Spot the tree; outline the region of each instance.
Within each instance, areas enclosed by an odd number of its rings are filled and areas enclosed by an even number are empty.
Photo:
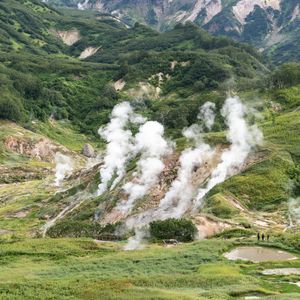
[[[18,99],[14,98],[10,95],[2,95],[0,99],[0,118],[15,121],[21,121],[24,117],[24,113],[22,104]]]

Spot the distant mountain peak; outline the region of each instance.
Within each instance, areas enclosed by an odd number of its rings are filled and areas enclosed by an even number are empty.
[[[297,44],[300,36],[300,7],[299,0],[151,0],[79,0],[48,0],[48,4],[76,7],[82,10],[94,9],[101,13],[107,13],[111,14],[131,27],[136,22],[148,25],[157,30],[164,31],[171,29],[178,23],[193,22],[216,35],[226,35],[240,41],[250,43],[264,51],[272,48],[272,52],[274,52],[274,46],[281,48],[288,44],[288,49],[293,48],[293,57],[299,57],[293,44]]]

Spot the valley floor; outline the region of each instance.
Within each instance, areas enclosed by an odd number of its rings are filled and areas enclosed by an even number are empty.
[[[256,244],[255,238],[236,240],[210,239],[168,248],[155,244],[150,244],[142,251],[122,251],[123,243],[104,242],[86,239],[31,239],[2,241],[0,249],[0,299],[7,299],[257,299],[253,297],[264,299],[300,299],[300,287],[292,283],[299,281],[300,276],[268,276],[260,274],[263,269],[290,267],[296,268],[300,266],[300,259],[285,262],[253,263],[242,261],[233,262],[225,259],[223,253],[238,245]],[[269,241],[268,246],[285,246],[274,241]],[[294,254],[299,257],[299,252]]]

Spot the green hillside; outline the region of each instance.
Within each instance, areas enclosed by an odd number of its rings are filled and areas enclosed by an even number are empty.
[[[139,23],[128,28],[125,21],[93,10],[51,8],[47,3],[33,0],[1,0],[0,5],[0,214],[0,299],[205,299],[228,300],[253,299],[299,299],[300,195],[300,64],[295,61],[280,65],[267,64],[257,49],[229,38],[214,36],[192,23],[178,24],[171,30],[160,32]],[[263,142],[238,150],[247,152],[245,160],[206,194],[200,207],[190,207],[178,217],[153,219],[156,209],[180,173],[184,153],[189,153],[188,159],[193,159],[191,150],[207,142],[214,151],[206,157],[196,164],[188,163],[189,183],[181,193],[189,196],[189,187],[194,187],[193,201],[198,190],[206,186],[234,138],[240,137],[234,146],[240,149],[245,124],[249,124],[248,139],[257,139],[256,125],[263,134]],[[166,140],[172,142],[173,152],[162,155],[163,168],[151,187],[136,201],[128,214],[122,214],[116,207],[124,200],[130,201],[125,194],[124,184],[138,182],[142,159],[159,159],[160,155],[143,153],[141,149],[150,141],[151,150],[163,141],[152,137],[153,129],[148,131],[144,146],[129,142],[141,132],[138,123],[126,123],[125,111],[112,126],[118,130],[106,140],[98,135],[98,129],[110,122],[112,109],[127,100],[135,112],[162,125]],[[118,174],[114,170],[107,190],[99,195],[98,186],[101,182],[99,171],[104,166],[108,143],[117,139],[124,143],[115,145],[113,150],[122,154],[124,145],[132,152],[125,157],[124,171],[119,182],[113,183]],[[245,246],[270,248],[279,256],[288,250],[293,259],[276,260],[268,256],[266,261],[230,260],[223,255],[227,252]],[[231,140],[226,137],[231,121],[223,107],[227,97],[236,95],[242,100],[239,108],[230,106],[228,114],[237,109],[240,117]],[[282,62],[288,58],[297,61],[297,42],[273,47],[270,57]],[[215,108],[214,123],[210,130],[199,115],[199,108],[209,101]],[[124,251],[129,244],[139,237],[139,226],[150,215],[152,221],[143,228],[144,250]],[[182,130],[193,124],[203,132],[194,142],[183,136]],[[262,271],[275,268],[293,268],[293,275],[263,275]],[[266,240],[257,241],[257,233],[264,233]],[[122,160],[112,156],[111,161],[123,164]],[[261,28],[253,27],[249,31],[260,33]],[[290,30],[291,38],[296,41],[295,31]],[[252,17],[263,18],[257,10]],[[263,255],[261,248],[255,248],[258,255]],[[76,1],[68,1],[67,5],[73,6]],[[127,222],[135,222],[132,230]],[[154,177],[152,172],[146,179]],[[245,116],[245,123],[239,120]]]
[[[2,85],[5,91],[1,100],[2,116],[7,118],[25,123],[34,118],[44,121],[52,115],[59,119],[69,119],[87,133],[92,133],[102,124],[107,122],[109,113],[120,97],[111,86],[119,79],[126,81],[126,89],[138,87],[138,82],[147,82],[153,90],[160,84],[163,95],[178,94],[184,97],[217,89],[226,89],[226,81],[233,77],[238,81],[254,80],[257,75],[266,73],[266,69],[262,64],[256,51],[248,46],[241,45],[226,38],[215,38],[190,23],[184,26],[179,25],[172,31],[161,34],[141,25],[137,25],[127,30],[123,25],[111,19],[97,20],[94,14],[75,11],[67,11],[60,13],[38,2],[3,1],[6,10],[5,17],[11,12],[13,21],[7,24],[8,28],[3,36],[6,42],[0,54],[1,62]],[[70,33],[71,30],[78,32],[78,40],[70,46],[64,44],[57,36],[57,32]],[[83,60],[77,59],[88,46],[99,49],[97,53]],[[163,81],[158,83],[157,73],[163,73]],[[29,32],[25,32],[30,23],[36,24]],[[176,67],[171,68],[172,62],[176,62]],[[155,115],[151,108],[149,113]]]
[[[136,1],[134,0],[121,0],[111,1],[103,0],[99,1],[59,0],[49,0],[48,3],[57,7],[66,7],[79,8],[85,10],[95,10],[105,14],[111,14],[129,26],[133,26],[136,22],[140,22],[160,31],[170,31],[177,23],[184,23],[191,21],[207,30],[214,35],[231,37],[241,42],[249,43],[260,49],[264,52],[265,57],[276,63],[286,62],[290,60],[299,60],[298,46],[299,34],[299,4],[297,0],[279,0],[269,1],[259,0],[254,2],[249,0],[213,0],[203,1],[189,0],[155,1],[150,2],[145,0]]]

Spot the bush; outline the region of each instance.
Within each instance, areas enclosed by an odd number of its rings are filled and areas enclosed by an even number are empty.
[[[226,230],[221,233],[218,234],[214,237],[219,237],[227,239],[234,238],[245,237],[249,237],[256,234],[256,232],[252,230],[243,229],[239,228],[233,228],[235,229],[230,229]]]
[[[271,83],[271,85],[280,88],[292,86],[300,83],[300,64],[298,63],[288,63],[281,65],[277,70],[273,72],[270,79]]]
[[[191,220],[183,219],[168,219],[163,221],[154,221],[150,223],[150,233],[153,238],[158,240],[167,239],[175,239],[181,242],[186,242],[193,241],[197,230],[195,226]]]
[[[0,99],[0,119],[6,119],[14,121],[21,121],[24,117],[24,113],[22,103],[16,99],[9,97],[11,96],[2,95]]]
[[[63,221],[65,222],[60,222],[55,225],[48,230],[47,235],[53,238],[64,237],[72,237],[76,238],[81,237],[88,237],[97,239],[110,240],[117,240],[121,238],[115,234],[117,224],[107,224],[105,227],[97,223],[80,222],[74,221]]]

